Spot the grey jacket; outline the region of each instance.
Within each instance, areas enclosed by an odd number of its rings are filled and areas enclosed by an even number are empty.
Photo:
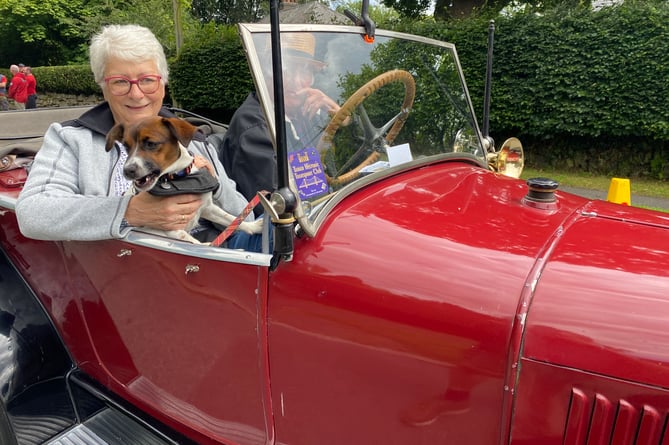
[[[111,180],[113,171],[119,159],[118,149],[105,152],[105,136],[115,123],[107,102],[88,111],[75,120],[51,124],[44,137],[43,144],[35,157],[26,183],[16,202],[16,213],[22,235],[30,238],[46,240],[96,240],[124,237],[131,228],[121,226],[131,196],[115,196]],[[200,140],[193,140],[188,149],[209,159],[216,169],[221,185],[214,195],[214,201],[233,215],[240,214],[247,203],[246,199],[236,190],[236,185],[228,176],[203,135],[198,134]],[[161,110],[160,116],[174,116],[167,110]]]

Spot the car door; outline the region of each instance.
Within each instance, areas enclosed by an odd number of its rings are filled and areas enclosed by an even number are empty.
[[[151,236],[137,235],[129,241],[71,242],[63,243],[63,255],[67,260],[68,274],[98,362],[79,364],[83,370],[133,402],[143,405],[158,416],[167,416],[166,422],[179,422],[215,440],[227,443],[254,444],[266,443],[268,439],[267,367],[263,315],[266,310],[267,282],[269,255],[247,253],[170,241]]]

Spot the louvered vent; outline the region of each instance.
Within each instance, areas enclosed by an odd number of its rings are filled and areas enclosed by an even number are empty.
[[[566,424],[563,445],[669,445],[669,436],[665,431],[666,415],[661,415],[656,409],[649,405],[635,406],[622,399],[613,402],[601,394],[596,394],[592,397],[587,395],[579,389],[573,388]]]

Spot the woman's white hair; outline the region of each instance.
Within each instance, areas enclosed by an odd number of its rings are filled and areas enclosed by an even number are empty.
[[[89,52],[90,65],[96,81],[103,89],[106,64],[109,58],[114,57],[124,61],[139,63],[147,61],[155,61],[162,82],[167,85],[169,70],[163,47],[152,32],[147,28],[129,23],[128,25],[108,25],[102,28],[100,32],[92,37]]]

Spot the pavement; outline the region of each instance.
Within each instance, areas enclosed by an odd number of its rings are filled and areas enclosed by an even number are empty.
[[[669,212],[669,199],[658,198],[639,195],[632,193],[631,196],[631,205],[635,207],[646,207],[665,210]],[[589,199],[596,199],[605,200],[607,199],[608,191],[595,190],[583,188],[560,186],[559,190],[585,197]]]

